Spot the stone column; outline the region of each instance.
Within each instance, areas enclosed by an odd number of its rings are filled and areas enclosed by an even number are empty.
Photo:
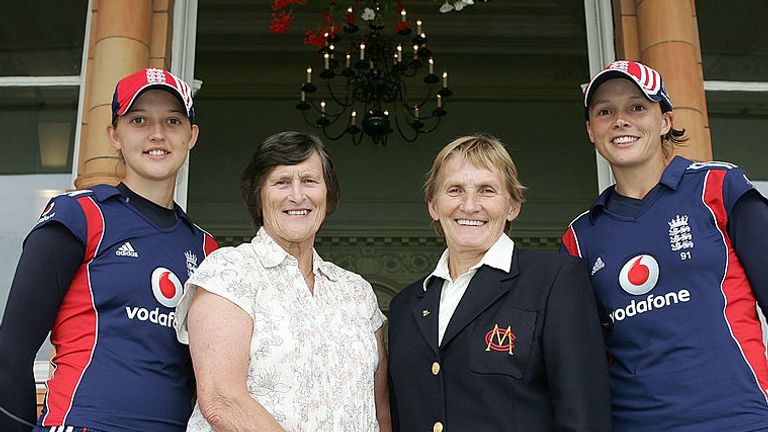
[[[116,184],[122,175],[118,155],[111,147],[106,137],[105,127],[111,122],[111,103],[115,85],[119,79],[149,65],[168,69],[170,61],[172,0],[94,0],[93,5],[92,26],[86,77],[83,122],[78,160],[78,176],[74,183],[77,189],[87,188],[100,183]]]

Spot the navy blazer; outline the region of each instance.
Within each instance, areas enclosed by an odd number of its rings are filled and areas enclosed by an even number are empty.
[[[435,277],[428,281],[428,289],[424,292],[422,279],[408,286],[391,301],[389,324],[389,363],[391,404],[395,431],[475,432],[492,431],[526,432],[563,431],[610,432],[610,402],[606,355],[596,305],[586,270],[578,259],[550,252],[523,250],[515,248],[509,273],[486,266],[480,267],[472,279],[447,327],[441,346],[437,346],[439,301],[443,280]]]

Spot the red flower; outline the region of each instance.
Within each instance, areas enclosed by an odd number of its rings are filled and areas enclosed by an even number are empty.
[[[295,20],[293,16],[289,15],[284,11],[282,11],[278,14],[277,12],[273,13],[269,28],[270,32],[277,33],[286,33],[291,24]],[[277,2],[278,0],[274,0]]]
[[[276,11],[285,7],[292,4],[295,4],[300,6],[305,4],[305,0],[275,0],[273,1],[272,10]]]
[[[327,41],[325,36],[325,32],[322,28],[318,28],[317,33],[313,33],[311,30],[307,30],[305,34],[304,45],[311,45],[316,47],[320,49],[325,47]]]
[[[351,24],[355,22],[357,18],[357,16],[353,13],[355,12],[347,12],[344,18],[344,21],[349,24]]]
[[[318,27],[316,33],[311,30],[307,30],[305,34],[304,45],[311,45],[321,49],[328,45],[328,37],[331,37],[341,30],[343,26],[330,26],[325,28],[323,27]]]
[[[410,28],[411,24],[411,20],[407,20],[403,22],[396,23],[394,27],[396,32],[399,32],[408,28]]]

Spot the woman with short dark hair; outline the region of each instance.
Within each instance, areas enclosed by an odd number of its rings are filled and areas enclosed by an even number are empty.
[[[328,154],[318,138],[297,132],[282,132],[269,137],[257,147],[241,178],[241,195],[249,210],[257,233],[250,243],[219,249],[204,262],[186,286],[186,291],[177,310],[179,340],[189,343],[197,380],[198,400],[188,427],[192,431],[229,430],[288,431],[390,431],[386,362],[382,326],[385,320],[370,284],[359,276],[322,259],[313,248],[317,233],[326,217],[334,211],[340,196],[338,181]]]

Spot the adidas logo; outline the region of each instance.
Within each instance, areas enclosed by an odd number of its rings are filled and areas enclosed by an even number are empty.
[[[126,242],[122,245],[121,245],[115,253],[117,256],[121,256],[137,258],[139,257],[138,253],[136,252],[130,243],[131,242]]]
[[[601,257],[598,257],[594,264],[593,269],[592,267],[591,275],[595,275],[598,271],[605,267],[605,265]]]

